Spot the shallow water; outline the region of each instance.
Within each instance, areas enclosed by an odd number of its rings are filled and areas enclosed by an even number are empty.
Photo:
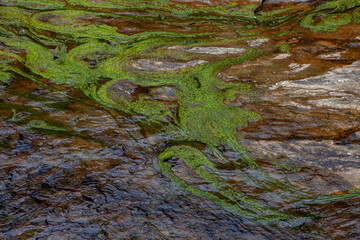
[[[358,13],[360,5],[354,1],[342,10],[322,1],[283,3],[268,0],[262,5],[257,1],[248,2],[224,1],[55,1],[2,1],[0,9],[0,77],[2,81],[0,96],[0,214],[0,235],[2,239],[357,239],[360,234],[360,206],[359,197],[360,181],[359,54],[360,42]],[[313,13],[317,14],[310,25],[302,20]],[[350,21],[338,20],[350,16]]]

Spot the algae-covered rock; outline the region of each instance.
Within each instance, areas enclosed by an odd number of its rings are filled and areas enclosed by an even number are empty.
[[[358,1],[341,0],[303,4],[272,5],[270,1],[132,1],[113,0],[5,1],[0,2],[0,79],[2,83],[0,97],[1,122],[10,133],[1,139],[0,159],[5,162],[0,187],[6,194],[4,208],[7,231],[12,238],[41,237],[64,230],[70,238],[94,239],[98,238],[149,239],[191,239],[198,230],[200,238],[268,239],[267,230],[281,239],[290,232],[300,229],[308,236],[307,224],[322,221],[319,228],[327,225],[322,215],[336,216],[325,209],[336,208],[335,202],[359,199],[354,182],[343,180],[354,176],[356,165],[338,171],[343,178],[318,174],[319,178],[335,182],[328,185],[320,180],[312,182],[314,170],[299,166],[294,161],[311,163],[329,158],[317,167],[325,169],[335,148],[341,154],[332,160],[340,161],[345,150],[355,159],[358,125],[357,63],[349,64],[359,58],[357,46]],[[30,213],[34,206],[42,206],[39,218]],[[242,225],[254,231],[243,236]],[[213,230],[204,225],[209,221],[216,226]],[[312,133],[318,126],[322,126],[321,133]],[[346,36],[342,33],[353,29],[357,30]],[[33,228],[19,227],[24,222]],[[326,186],[326,191],[313,182]],[[330,226],[338,226],[338,218]],[[19,219],[19,223],[12,220],[12,215]],[[83,229],[77,232],[73,225]],[[56,100],[55,94],[64,97]],[[293,162],[282,159],[292,158]]]

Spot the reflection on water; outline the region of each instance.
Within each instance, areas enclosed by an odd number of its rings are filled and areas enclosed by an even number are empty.
[[[188,239],[356,239],[360,233],[359,208],[359,103],[358,65],[360,38],[357,34],[360,4],[355,1],[336,0],[324,3],[300,4],[248,3],[232,1],[55,1],[2,1],[0,9],[0,79],[2,83],[0,95],[1,223],[1,235],[6,239]]]

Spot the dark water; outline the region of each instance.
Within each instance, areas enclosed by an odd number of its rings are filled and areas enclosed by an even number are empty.
[[[182,1],[2,1],[0,9],[0,78],[2,82],[0,94],[0,194],[0,239],[359,239],[360,135],[358,65],[360,41],[356,1],[328,3],[318,2],[296,4],[272,3],[249,5],[245,2],[209,1],[192,1],[178,6]],[[303,19],[315,12],[312,25],[306,24]]]

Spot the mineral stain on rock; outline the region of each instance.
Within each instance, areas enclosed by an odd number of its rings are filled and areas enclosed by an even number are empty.
[[[357,68],[359,57],[358,30],[360,2],[355,0],[309,1],[181,1],[159,0],[155,1],[89,0],[10,1],[2,0],[0,4],[0,114],[1,237],[5,239],[302,239],[355,239],[359,234],[359,170],[358,133],[360,129],[358,114]]]

